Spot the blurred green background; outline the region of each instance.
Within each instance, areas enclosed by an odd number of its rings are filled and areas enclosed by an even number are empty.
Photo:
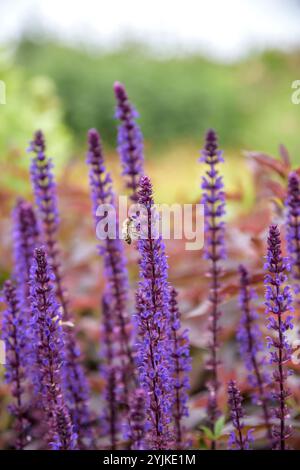
[[[186,143],[201,147],[203,132],[209,127],[215,127],[219,134],[223,147],[233,150],[240,149],[255,149],[274,153],[281,141],[289,148],[295,162],[300,161],[300,141],[298,135],[300,107],[291,102],[291,83],[299,77],[300,54],[271,51],[249,57],[237,63],[228,65],[214,62],[197,55],[165,59],[157,58],[144,47],[132,44],[125,45],[113,52],[89,51],[43,40],[24,38],[16,47],[3,49],[0,58],[0,77],[5,81],[7,90],[7,105],[1,107],[0,122],[0,142],[1,154],[15,146],[23,145],[36,127],[43,127],[51,136],[51,147],[62,155],[68,150],[69,154],[76,154],[83,146],[87,129],[93,126],[99,129],[107,145],[113,148],[116,138],[112,84],[116,79],[125,83],[129,94],[139,111],[141,124],[150,158],[158,157],[169,148]]]

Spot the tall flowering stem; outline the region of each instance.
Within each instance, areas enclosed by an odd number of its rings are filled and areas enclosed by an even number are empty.
[[[270,382],[270,378],[264,370],[265,362],[265,357],[261,355],[264,348],[262,338],[262,334],[257,323],[258,315],[252,306],[252,301],[255,296],[255,291],[251,288],[248,270],[242,265],[239,266],[240,282],[240,305],[242,314],[237,334],[241,355],[245,363],[248,373],[248,380],[250,384],[256,392],[253,396],[254,401],[262,407],[268,438],[272,443],[272,438],[270,418],[268,403],[268,397],[266,391],[266,387]]]
[[[117,103],[116,112],[116,118],[120,120],[121,123],[118,129],[118,149],[120,156],[123,169],[123,174],[127,179],[127,186],[131,192],[130,197],[133,202],[138,202],[138,187],[140,178],[144,173],[143,137],[139,127],[136,122],[136,118],[138,118],[138,113],[129,101],[124,85],[118,82],[114,83],[114,90]]]
[[[6,381],[10,386],[14,402],[10,405],[10,410],[15,419],[15,427],[17,436],[16,445],[16,449],[23,449],[27,443],[27,430],[28,424],[25,417],[26,407],[24,394],[25,390],[25,367],[26,345],[26,327],[17,293],[16,287],[9,280],[5,282],[3,291],[4,295],[4,300],[8,308],[3,312],[2,331],[2,336],[5,342],[6,356],[6,368],[5,377]]]
[[[173,378],[174,384],[173,410],[174,422],[175,422],[174,431],[176,448],[180,449],[185,447],[184,436],[184,430],[182,422],[183,418],[188,416],[188,407],[187,407],[189,383],[189,378],[188,374],[191,369],[191,362],[189,350],[189,340],[187,330],[180,332],[181,324],[180,314],[177,301],[177,291],[171,286],[170,293],[170,314],[172,349],[172,355],[174,374]]]
[[[276,225],[271,225],[269,231],[266,261],[265,268],[268,272],[265,276],[265,282],[266,290],[265,295],[266,313],[269,315],[268,320],[268,329],[273,330],[273,337],[268,337],[268,344],[271,349],[271,363],[275,364],[276,368],[272,375],[277,389],[273,395],[275,399],[278,403],[278,407],[274,410],[276,418],[279,420],[279,424],[273,427],[272,432],[274,440],[274,445],[276,449],[285,450],[286,446],[286,441],[291,434],[291,427],[285,423],[289,413],[286,401],[290,394],[287,384],[287,378],[290,371],[284,366],[291,358],[292,352],[292,348],[286,336],[286,332],[293,328],[292,320],[293,316],[286,314],[292,311],[292,297],[290,287],[286,285],[287,279],[286,271],[290,268],[287,259],[282,256],[281,246],[280,231]]]
[[[14,263],[15,271],[14,275],[17,281],[22,303],[26,306],[28,302],[30,269],[32,264],[33,253],[39,242],[40,232],[37,219],[33,208],[31,204],[22,199],[19,198],[13,211],[13,228],[14,250]]]
[[[64,343],[63,332],[61,324],[61,314],[60,307],[55,298],[55,292],[53,284],[54,277],[48,262],[44,248],[37,248],[34,253],[34,257],[31,271],[30,288],[30,296],[32,311],[32,323],[36,333],[36,353],[38,369],[38,375],[40,386],[41,402],[48,428],[48,443],[52,449],[65,450],[75,449],[76,445],[77,435],[75,434],[67,406],[63,395],[62,380],[62,365],[64,361]]]
[[[206,140],[200,161],[205,163],[208,167],[205,175],[202,179],[202,185],[203,193],[202,202],[205,207],[205,258],[210,261],[209,275],[211,279],[210,292],[209,298],[212,306],[210,318],[210,325],[211,339],[209,345],[210,353],[210,357],[207,363],[207,369],[211,371],[211,378],[208,384],[209,393],[208,406],[208,412],[211,429],[214,430],[214,426],[219,415],[218,404],[218,392],[220,385],[218,378],[218,369],[220,362],[218,355],[219,343],[219,319],[221,315],[220,307],[220,277],[222,274],[221,261],[225,258],[224,237],[224,223],[222,219],[225,213],[225,198],[223,180],[219,173],[218,167],[219,163],[223,162],[222,153],[218,148],[217,136],[214,130],[209,130],[206,135]],[[211,448],[215,447],[214,441]]]
[[[132,364],[134,363],[131,348],[131,341],[129,329],[129,318],[126,309],[126,305],[128,297],[128,278],[124,250],[122,242],[118,236],[118,225],[116,222],[115,231],[116,238],[106,237],[99,248],[99,253],[104,257],[104,266],[106,278],[108,282],[108,295],[116,310],[117,319],[120,330],[120,335],[121,347],[123,356],[128,358]],[[88,134],[88,143],[89,147],[87,155],[87,162],[90,166],[90,183],[94,217],[96,226],[102,220],[102,216],[97,216],[97,208],[102,205],[110,205],[116,211],[115,198],[112,188],[112,180],[104,165],[104,160],[100,137],[96,130],[91,129]]]
[[[48,255],[55,277],[55,286],[57,298],[63,309],[65,320],[70,320],[66,296],[62,283],[62,279],[60,257],[60,252],[58,248],[57,237],[59,225],[59,214],[58,210],[56,186],[53,173],[53,164],[51,159],[46,156],[46,145],[44,136],[41,130],[35,132],[34,139],[30,142],[29,151],[33,152],[35,156],[32,160],[30,169],[31,173],[31,177],[35,200],[38,210],[39,217],[42,223],[42,228]]]
[[[52,160],[45,155],[46,147],[44,135],[41,131],[37,131],[34,136],[33,140],[30,144],[29,150],[35,154],[31,164],[31,178],[39,217],[42,223],[43,236],[47,249],[47,253],[55,278],[54,284],[56,297],[63,310],[63,321],[72,322],[72,316],[69,306],[66,291],[63,285],[63,280],[61,271],[60,254],[57,239],[59,224],[59,214],[57,202],[56,184],[54,178]],[[90,437],[89,423],[91,419],[88,407],[89,389],[81,363],[81,355],[79,347],[77,343],[75,330],[69,327],[66,332],[65,343],[66,347],[65,376],[64,386],[66,387],[68,404],[72,412],[73,421],[79,436],[79,442],[81,447],[83,446],[82,441],[84,437]]]
[[[295,289],[296,293],[300,293],[300,193],[299,178],[296,173],[290,173],[288,180],[288,192],[286,201],[287,213],[286,235],[288,252],[290,257],[293,277],[296,284]]]
[[[140,179],[139,203],[145,212],[146,220],[145,235],[138,240],[138,248],[140,255],[140,279],[138,289],[136,306],[137,310],[136,317],[139,337],[137,347],[137,361],[141,386],[144,390],[147,398],[146,413],[149,426],[149,447],[155,449],[164,449],[170,447],[170,436],[169,427],[172,406],[170,393],[172,382],[170,363],[170,357],[171,343],[169,326],[170,326],[168,271],[165,249],[161,236],[157,234],[154,225],[156,215],[154,209],[153,193],[150,179],[146,175]]]
[[[233,425],[235,429],[231,434],[229,440],[229,445],[231,449],[238,450],[245,450],[249,449],[249,446],[252,441],[252,430],[250,430],[245,434],[243,430],[244,424],[242,420],[244,416],[244,412],[242,406],[242,398],[239,390],[236,385],[235,381],[231,380],[228,384],[228,403],[230,411],[230,417]]]
[[[32,328],[30,326],[30,321],[31,315],[29,297],[30,292],[29,287],[30,270],[31,268],[34,250],[38,245],[40,241],[40,230],[34,209],[30,203],[22,199],[18,199],[13,211],[13,234],[14,256],[14,277],[17,283],[18,296],[20,303],[20,307],[23,313],[24,332],[26,333],[26,352],[25,356],[27,371],[29,375],[34,366],[32,359],[33,355],[32,346],[34,341]]]

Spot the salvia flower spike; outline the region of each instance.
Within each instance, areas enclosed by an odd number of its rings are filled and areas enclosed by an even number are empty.
[[[225,199],[223,179],[219,172],[218,167],[219,163],[223,162],[222,151],[218,149],[217,135],[213,129],[207,131],[205,145],[200,160],[206,164],[208,168],[205,175],[202,179],[202,183],[201,187],[203,191],[202,201],[205,209],[205,243],[204,252],[205,258],[210,262],[209,274],[211,278],[210,295],[210,300],[212,305],[212,309],[210,317],[210,325],[211,339],[209,345],[210,353],[210,357],[207,363],[207,367],[211,372],[211,378],[208,383],[209,394],[208,405],[208,417],[210,426],[212,430],[219,415],[218,404],[218,391],[220,386],[218,376],[218,368],[220,361],[218,356],[219,342],[219,331],[220,333],[219,320],[221,315],[220,306],[220,277],[222,273],[221,262],[225,257],[224,234],[224,226],[223,217],[225,213]],[[214,448],[214,441],[211,446]]]
[[[14,258],[14,279],[16,279],[18,296],[23,314],[24,331],[27,335],[26,346],[27,351],[25,357],[27,364],[27,369],[29,374],[32,367],[32,347],[33,343],[32,332],[32,328],[30,328],[30,319],[31,315],[29,297],[29,280],[34,250],[38,245],[40,241],[40,228],[33,208],[31,204],[22,199],[18,199],[13,211],[13,236]]]
[[[26,328],[20,303],[18,297],[16,288],[10,280],[4,283],[3,295],[7,307],[3,314],[2,329],[2,336],[5,342],[6,356],[6,369],[5,376],[6,382],[10,385],[13,398],[13,402],[10,406],[10,410],[15,419],[15,428],[17,437],[15,445],[17,449],[23,449],[27,443],[27,433],[28,423],[25,417],[26,406],[25,399],[25,373],[26,341],[27,339]]]
[[[168,268],[164,245],[161,236],[155,232],[153,221],[155,215],[153,209],[154,204],[151,181],[146,175],[140,179],[139,202],[145,210],[147,215],[147,237],[141,237],[138,241],[138,248],[140,255],[140,278],[136,300],[136,318],[139,337],[137,347],[137,362],[141,386],[144,390],[147,398],[146,407],[146,414],[150,429],[148,435],[150,448],[157,449],[169,448],[170,442],[169,424],[171,419],[172,402],[171,397],[172,380],[169,356],[171,348],[170,329]]]
[[[240,348],[240,352],[248,372],[248,382],[254,390],[253,401],[262,407],[268,438],[272,442],[270,415],[268,404],[268,395],[266,388],[270,383],[270,378],[266,371],[266,356],[263,354],[264,346],[262,339],[262,334],[257,322],[258,318],[258,314],[252,306],[252,302],[256,295],[255,291],[250,284],[249,274],[245,266],[239,265],[240,283],[240,305],[242,313],[238,329],[237,336]]]
[[[23,306],[24,306],[28,303],[29,289],[29,283],[30,270],[32,263],[33,253],[39,242],[40,232],[36,215],[32,206],[30,203],[20,198],[17,202],[13,212],[13,230],[14,252],[14,264],[15,270],[14,277],[16,278]]]
[[[133,371],[134,365],[134,361],[131,342],[130,321],[127,311],[128,289],[128,278],[124,248],[122,241],[118,235],[118,224],[116,221],[115,226],[115,236],[112,237],[108,236],[104,239],[99,247],[99,254],[103,256],[105,277],[108,285],[107,292],[108,302],[114,305],[115,317],[115,322],[114,326],[120,330],[119,339],[120,348],[119,355],[127,370],[128,374]],[[89,175],[94,218],[96,227],[98,223],[102,221],[102,216],[97,216],[97,208],[102,205],[108,205],[116,211],[115,198],[112,187],[112,181],[110,175],[106,171],[100,137],[96,130],[91,129],[88,134],[88,145],[87,162],[90,167]],[[129,385],[125,383],[125,388]]]
[[[287,238],[287,247],[290,258],[292,275],[294,280],[296,294],[300,292],[300,189],[299,176],[295,173],[290,173],[288,180],[288,192],[286,201],[287,213],[286,238]]]
[[[189,380],[189,372],[191,369],[191,362],[189,350],[189,345],[188,330],[180,331],[181,325],[181,320],[177,300],[177,291],[172,286],[170,289],[170,314],[172,349],[172,359],[174,390],[173,397],[174,432],[176,448],[179,449],[184,448],[186,444],[184,438],[185,430],[183,426],[183,422],[184,417],[188,416],[188,408],[187,404],[188,400]]]
[[[53,164],[51,159],[46,156],[46,145],[44,136],[41,130],[37,130],[31,143],[28,150],[36,155],[31,160],[31,178],[35,200],[38,210],[38,214],[42,224],[44,239],[51,264],[56,279],[55,284],[57,297],[64,310],[64,316],[65,320],[69,320],[67,302],[64,289],[62,285],[60,257],[57,241],[57,236],[59,225],[59,214],[58,210],[56,186],[53,171]]]
[[[271,349],[270,360],[274,366],[273,379],[277,389],[273,396],[278,405],[274,411],[279,423],[273,427],[272,431],[274,440],[274,447],[283,450],[286,448],[286,441],[291,434],[291,426],[286,424],[289,413],[287,405],[287,398],[291,395],[287,386],[287,379],[290,372],[285,365],[291,358],[292,352],[292,348],[286,336],[286,332],[293,328],[292,317],[289,313],[293,310],[291,289],[287,284],[287,271],[290,269],[288,260],[282,256],[280,232],[277,225],[271,225],[269,229],[269,234],[267,244],[267,253],[265,267],[267,273],[265,276],[265,298],[266,312],[268,316],[268,329],[273,331],[273,336],[267,338],[269,348]]]
[[[143,137],[139,127],[136,122],[136,118],[138,118],[138,113],[129,101],[126,90],[123,84],[115,81],[114,90],[117,103],[116,112],[116,118],[119,119],[120,123],[118,130],[118,149],[120,156],[123,169],[123,174],[127,180],[127,186],[130,190],[130,197],[132,201],[136,203],[138,200],[138,196],[137,192],[140,178],[144,173]]]
[[[31,164],[31,177],[39,218],[41,222],[44,240],[47,249],[47,253],[55,278],[54,282],[56,298],[62,308],[64,321],[72,322],[72,316],[70,309],[66,291],[63,284],[63,280],[61,271],[60,252],[58,245],[57,238],[59,223],[59,215],[57,199],[56,185],[53,172],[53,164],[51,159],[46,156],[46,145],[43,133],[39,130],[35,134],[28,150],[35,154]],[[65,376],[64,385],[66,389],[68,404],[72,412],[73,421],[79,436],[79,442],[81,443],[83,437],[90,437],[90,430],[86,423],[90,422],[90,414],[88,408],[89,387],[81,364],[81,355],[74,328],[69,328],[66,331],[65,341],[66,347]]]
[[[30,296],[32,312],[32,323],[36,333],[36,352],[38,371],[39,387],[41,398],[41,403],[48,429],[48,443],[50,448],[60,450],[70,450],[76,447],[77,436],[74,431],[69,412],[64,398],[62,385],[63,375],[62,366],[65,360],[64,353],[64,336],[61,324],[61,313],[59,304],[56,303],[54,284],[54,276],[47,259],[45,251],[43,247],[35,249],[33,262],[31,271],[30,288]]]
[[[235,430],[230,434],[229,443],[229,448],[235,450],[249,450],[250,444],[253,440],[252,435],[253,430],[248,430],[245,434],[244,429],[244,425],[243,421],[244,413],[242,405],[242,398],[239,390],[236,385],[235,381],[231,380],[228,384],[228,403],[230,412],[230,416],[233,426]]]

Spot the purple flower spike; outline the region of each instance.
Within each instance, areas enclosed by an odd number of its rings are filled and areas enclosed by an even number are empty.
[[[274,410],[276,418],[279,420],[279,424],[273,427],[272,432],[274,440],[274,446],[276,449],[285,450],[286,446],[286,441],[290,436],[292,431],[291,426],[286,424],[286,420],[289,414],[286,401],[290,394],[287,384],[287,379],[289,372],[284,365],[290,360],[292,353],[292,348],[285,334],[289,330],[293,328],[292,320],[292,316],[286,314],[292,311],[292,298],[290,286],[286,285],[287,277],[286,273],[289,269],[289,265],[287,259],[282,256],[280,233],[277,225],[271,225],[269,230],[267,254],[265,268],[269,272],[265,276],[265,287],[266,285],[265,297],[266,313],[269,315],[268,320],[268,329],[275,331],[273,336],[268,338],[268,346],[272,348],[270,361],[276,368],[273,373],[273,379],[277,389],[273,395],[279,406]]]
[[[241,355],[245,363],[248,374],[248,382],[256,392],[253,396],[253,401],[262,406],[265,423],[269,440],[273,442],[271,430],[270,415],[268,405],[268,395],[265,387],[270,384],[270,376],[263,370],[266,363],[266,357],[261,355],[263,349],[262,334],[257,323],[258,316],[257,312],[253,309],[251,303],[256,294],[250,285],[249,275],[247,269],[242,265],[239,266],[240,280],[240,305],[242,314],[237,334],[237,338],[239,342],[240,350]]]
[[[23,314],[23,322],[25,326],[25,332],[27,336],[26,347],[26,353],[27,369],[29,374],[32,367],[32,346],[34,340],[31,335],[33,330],[29,327],[31,317],[29,297],[29,280],[34,250],[38,245],[40,241],[40,231],[34,210],[31,204],[19,198],[13,212],[13,231],[14,253],[14,277],[17,283],[18,296]]]
[[[128,409],[128,390],[129,384],[134,377],[134,360],[131,343],[131,327],[126,305],[128,298],[128,279],[124,249],[122,241],[118,236],[118,224],[116,221],[116,237],[107,236],[101,243],[99,250],[100,255],[103,256],[105,277],[107,281],[106,300],[109,305],[113,316],[112,320],[113,324],[111,327],[114,331],[115,341],[119,345],[119,350],[117,353],[124,377],[123,387],[124,397],[123,395],[124,406]],[[90,167],[90,184],[94,218],[96,227],[104,217],[96,215],[97,208],[104,205],[110,205],[110,209],[116,210],[115,201],[110,174],[106,172],[99,133],[95,130],[91,129],[88,134],[88,145],[87,162]]]
[[[60,252],[57,241],[57,237],[59,225],[59,215],[57,201],[56,184],[54,178],[52,160],[46,156],[45,152],[46,148],[45,139],[42,131],[37,131],[28,150],[34,152],[35,156],[32,160],[31,169],[31,175],[36,204],[38,208],[39,217],[42,223],[43,235],[52,270],[55,278],[54,282],[56,298],[62,308],[64,321],[72,322],[72,315],[70,309],[66,291],[63,285],[63,280],[61,271]],[[91,433],[88,424],[91,420],[88,408],[89,387],[84,374],[81,363],[81,355],[76,336],[76,332],[73,328],[68,328],[65,333],[66,357],[64,368],[64,386],[73,421],[79,436],[78,440],[80,447],[84,447],[82,440],[86,437],[89,438]]]
[[[189,343],[188,332],[187,330],[180,332],[181,325],[180,314],[177,302],[177,292],[174,288],[170,288],[170,311],[171,333],[171,337],[173,348],[172,360],[173,360],[174,375],[173,379],[174,383],[173,413],[175,424],[174,434],[175,436],[176,449],[180,449],[185,448],[186,444],[184,441],[184,430],[182,422],[183,418],[189,415],[187,404],[188,400],[189,378],[188,374],[191,369],[191,362],[189,350]]]
[[[290,173],[288,181],[288,192],[286,201],[287,211],[287,230],[286,234],[287,242],[287,247],[292,266],[292,273],[295,283],[295,292],[300,293],[300,195],[299,178],[296,173]]]
[[[218,409],[218,392],[220,385],[218,378],[218,369],[220,362],[218,355],[219,343],[219,334],[220,330],[219,323],[221,312],[219,308],[221,299],[220,296],[220,278],[222,274],[222,269],[220,263],[225,257],[224,236],[224,223],[222,219],[225,213],[225,199],[223,179],[218,170],[218,164],[223,162],[222,153],[218,148],[217,136],[214,130],[210,129],[206,135],[206,141],[200,161],[205,163],[208,167],[206,174],[202,179],[202,183],[201,187],[203,190],[202,202],[205,207],[205,242],[204,255],[210,264],[209,274],[211,279],[210,294],[209,299],[212,305],[212,309],[210,317],[210,325],[211,339],[209,344],[210,354],[210,358],[207,363],[207,369],[211,371],[211,378],[208,383],[209,396],[208,403],[208,415],[210,428],[214,431],[214,426],[220,413]],[[215,448],[215,443],[212,441],[212,448]]]
[[[228,384],[228,403],[230,411],[230,417],[233,425],[235,429],[231,434],[229,440],[229,448],[233,450],[248,450],[251,442],[253,441],[252,434],[252,430],[248,430],[246,434],[243,432],[244,424],[242,420],[244,416],[242,405],[242,398],[239,390],[236,385],[235,381],[231,380]]]
[[[164,449],[170,447],[170,438],[169,425],[171,417],[172,402],[171,398],[172,380],[170,366],[170,350],[172,349],[170,335],[170,321],[169,304],[170,298],[168,280],[168,270],[164,244],[160,236],[156,239],[153,230],[153,200],[151,180],[146,175],[140,179],[139,203],[143,205],[147,212],[147,238],[139,238],[138,243],[138,248],[140,255],[140,278],[136,301],[137,310],[136,317],[139,337],[137,347],[137,361],[141,386],[144,390],[147,398],[146,413],[149,426],[149,448],[156,449]]]
[[[12,282],[8,280],[4,284],[3,294],[7,309],[3,312],[2,331],[2,336],[5,343],[6,355],[6,365],[5,380],[10,385],[13,402],[10,406],[10,411],[15,419],[15,428],[17,436],[15,447],[18,449],[23,449],[27,443],[27,436],[26,436],[28,424],[25,417],[26,408],[24,395],[25,389],[25,368],[26,344],[26,328],[16,289]]]
[[[34,257],[31,270],[30,291],[30,296],[32,312],[32,326],[36,334],[36,353],[39,390],[43,412],[48,426],[48,443],[51,449],[65,450],[74,449],[76,446],[77,436],[73,429],[68,409],[64,400],[62,384],[62,366],[65,360],[64,353],[64,337],[61,322],[61,314],[60,307],[57,303],[55,297],[54,282],[54,276],[48,262],[45,252],[43,248],[37,248],[34,253]]]
[[[56,280],[56,291],[57,297],[64,310],[64,319],[69,321],[67,303],[65,293],[62,287],[61,270],[61,266],[59,260],[60,255],[57,244],[57,235],[59,224],[59,216],[57,202],[56,184],[54,179],[53,170],[53,164],[51,159],[46,157],[45,151],[46,147],[45,140],[43,132],[39,130],[35,133],[34,138],[29,147],[29,151],[35,153],[35,157],[32,159],[31,168],[31,177],[36,204],[38,208],[39,217],[42,223],[43,232],[48,254]]]
[[[129,101],[124,85],[118,82],[114,83],[114,90],[117,103],[116,114],[116,118],[120,120],[121,123],[118,129],[118,147],[123,169],[123,175],[127,177],[127,188],[129,188],[131,192],[130,197],[133,202],[138,202],[138,194],[137,194],[140,177],[144,174],[143,138],[139,127],[136,122],[136,118],[138,118],[138,114]]]
[[[34,249],[35,249],[39,242],[40,232],[36,216],[33,208],[31,204],[22,199],[19,198],[13,212],[13,220],[14,230],[13,234],[14,244],[14,260],[15,272],[14,276],[17,281],[22,303],[25,307],[28,303],[29,289],[29,284],[28,284]]]
[[[141,389],[136,389],[131,399],[129,417],[128,434],[128,438],[130,442],[130,446],[131,450],[145,450],[145,439],[147,426],[146,425],[146,417],[145,406],[146,400],[144,391]]]

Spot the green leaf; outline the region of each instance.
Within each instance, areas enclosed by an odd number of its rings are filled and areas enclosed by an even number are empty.
[[[226,417],[222,416],[216,421],[214,428],[214,433],[216,438],[219,438],[221,436],[224,426],[225,422],[225,418]]]
[[[201,426],[201,428],[200,428],[204,433],[207,438],[211,440],[215,440],[215,438],[214,434],[211,430],[211,429],[206,426]]]

